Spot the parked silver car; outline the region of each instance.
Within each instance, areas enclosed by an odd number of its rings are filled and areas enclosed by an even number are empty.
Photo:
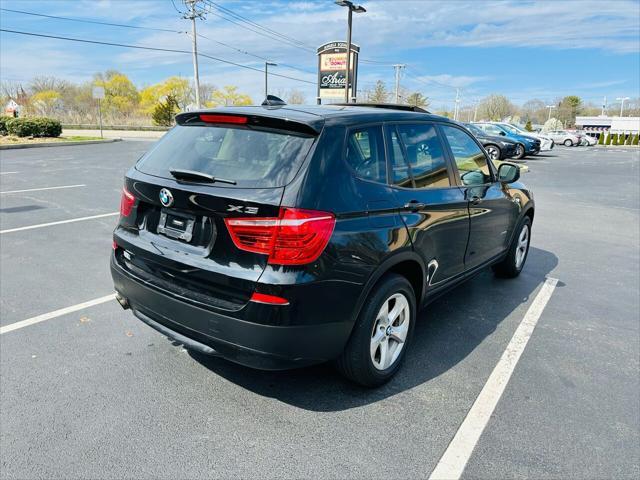
[[[558,144],[562,144],[566,146],[576,146],[580,144],[582,137],[581,135],[564,130],[555,130],[553,131],[545,132],[546,135],[551,138],[554,142]]]

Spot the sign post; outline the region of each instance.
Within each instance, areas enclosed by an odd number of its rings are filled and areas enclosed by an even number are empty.
[[[347,42],[337,42],[330,42],[321,46],[317,49],[318,61],[318,92],[317,97],[319,105],[323,99],[334,100],[348,98],[352,101],[356,100],[357,84],[358,58],[360,47],[351,43],[351,52],[349,60],[349,74],[347,77]],[[348,88],[347,81],[349,82]]]
[[[92,92],[92,97],[98,100],[99,125],[100,127],[100,137],[103,138],[103,129],[101,111],[101,99],[104,99],[105,93],[104,87],[100,86],[94,86]]]

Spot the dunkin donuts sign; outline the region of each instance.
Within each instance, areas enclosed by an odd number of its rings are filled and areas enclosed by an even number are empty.
[[[329,99],[340,99],[344,98],[344,90],[346,83],[346,42],[330,42],[318,48],[317,52],[318,56],[318,97]],[[357,84],[357,70],[359,46],[351,44],[350,76],[349,81],[350,93],[354,91]],[[353,92],[349,95],[353,96]]]

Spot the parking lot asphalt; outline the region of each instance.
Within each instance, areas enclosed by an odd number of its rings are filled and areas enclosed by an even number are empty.
[[[522,178],[534,191],[537,208],[530,255],[522,275],[514,280],[497,279],[488,270],[422,310],[405,366],[394,380],[378,390],[364,390],[345,381],[326,365],[286,372],[260,372],[186,351],[140,322],[112,300],[0,334],[0,478],[191,478],[216,477],[305,478],[428,478],[461,425],[548,276],[559,281],[462,474],[462,478],[637,478],[640,474],[640,154],[637,150],[560,147],[526,161],[531,171]],[[0,326],[5,327],[43,314],[108,295],[114,291],[107,267],[116,215],[84,219],[117,212],[124,171],[153,143],[140,140],[107,144],[0,152]]]

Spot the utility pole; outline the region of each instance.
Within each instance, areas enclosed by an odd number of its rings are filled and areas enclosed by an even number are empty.
[[[460,99],[459,98],[459,88],[456,88],[455,109],[454,107],[454,120],[457,120],[458,118],[458,111]]]
[[[335,4],[348,8],[348,18],[347,41],[346,64],[345,87],[345,103],[350,103],[349,93],[350,73],[351,48],[352,30],[352,16],[353,12],[358,13],[365,13],[366,9],[360,5],[356,5],[352,2],[348,0],[335,0]]]
[[[265,101],[268,95],[268,66],[277,66],[277,64],[272,62],[266,61],[265,62],[265,76],[264,80],[265,96]]]
[[[623,115],[623,109],[625,100],[629,100],[629,97],[617,97],[616,100],[618,100],[621,102],[620,109],[620,117],[624,116]]]
[[[198,109],[202,108],[200,98],[200,92],[199,71],[198,62],[197,45],[196,18],[202,18],[202,13],[196,11],[196,5],[199,0],[185,0],[185,5],[189,8],[189,12],[183,17],[192,21],[192,53],[194,72],[195,96],[196,105]]]
[[[476,122],[478,108],[478,104],[479,104],[478,100],[476,100],[474,108],[473,122]]]
[[[552,109],[556,108],[555,105],[546,105],[546,109],[547,107],[549,110],[548,116],[548,120],[550,120],[551,116],[551,113]]]
[[[601,115],[604,116],[605,116],[606,106],[607,102],[606,97],[605,95],[603,99],[602,111]]]
[[[400,103],[400,95],[399,91],[400,85],[400,70],[404,68],[405,68],[406,65],[402,64],[395,64],[393,65],[395,72],[395,103],[398,104]]]

